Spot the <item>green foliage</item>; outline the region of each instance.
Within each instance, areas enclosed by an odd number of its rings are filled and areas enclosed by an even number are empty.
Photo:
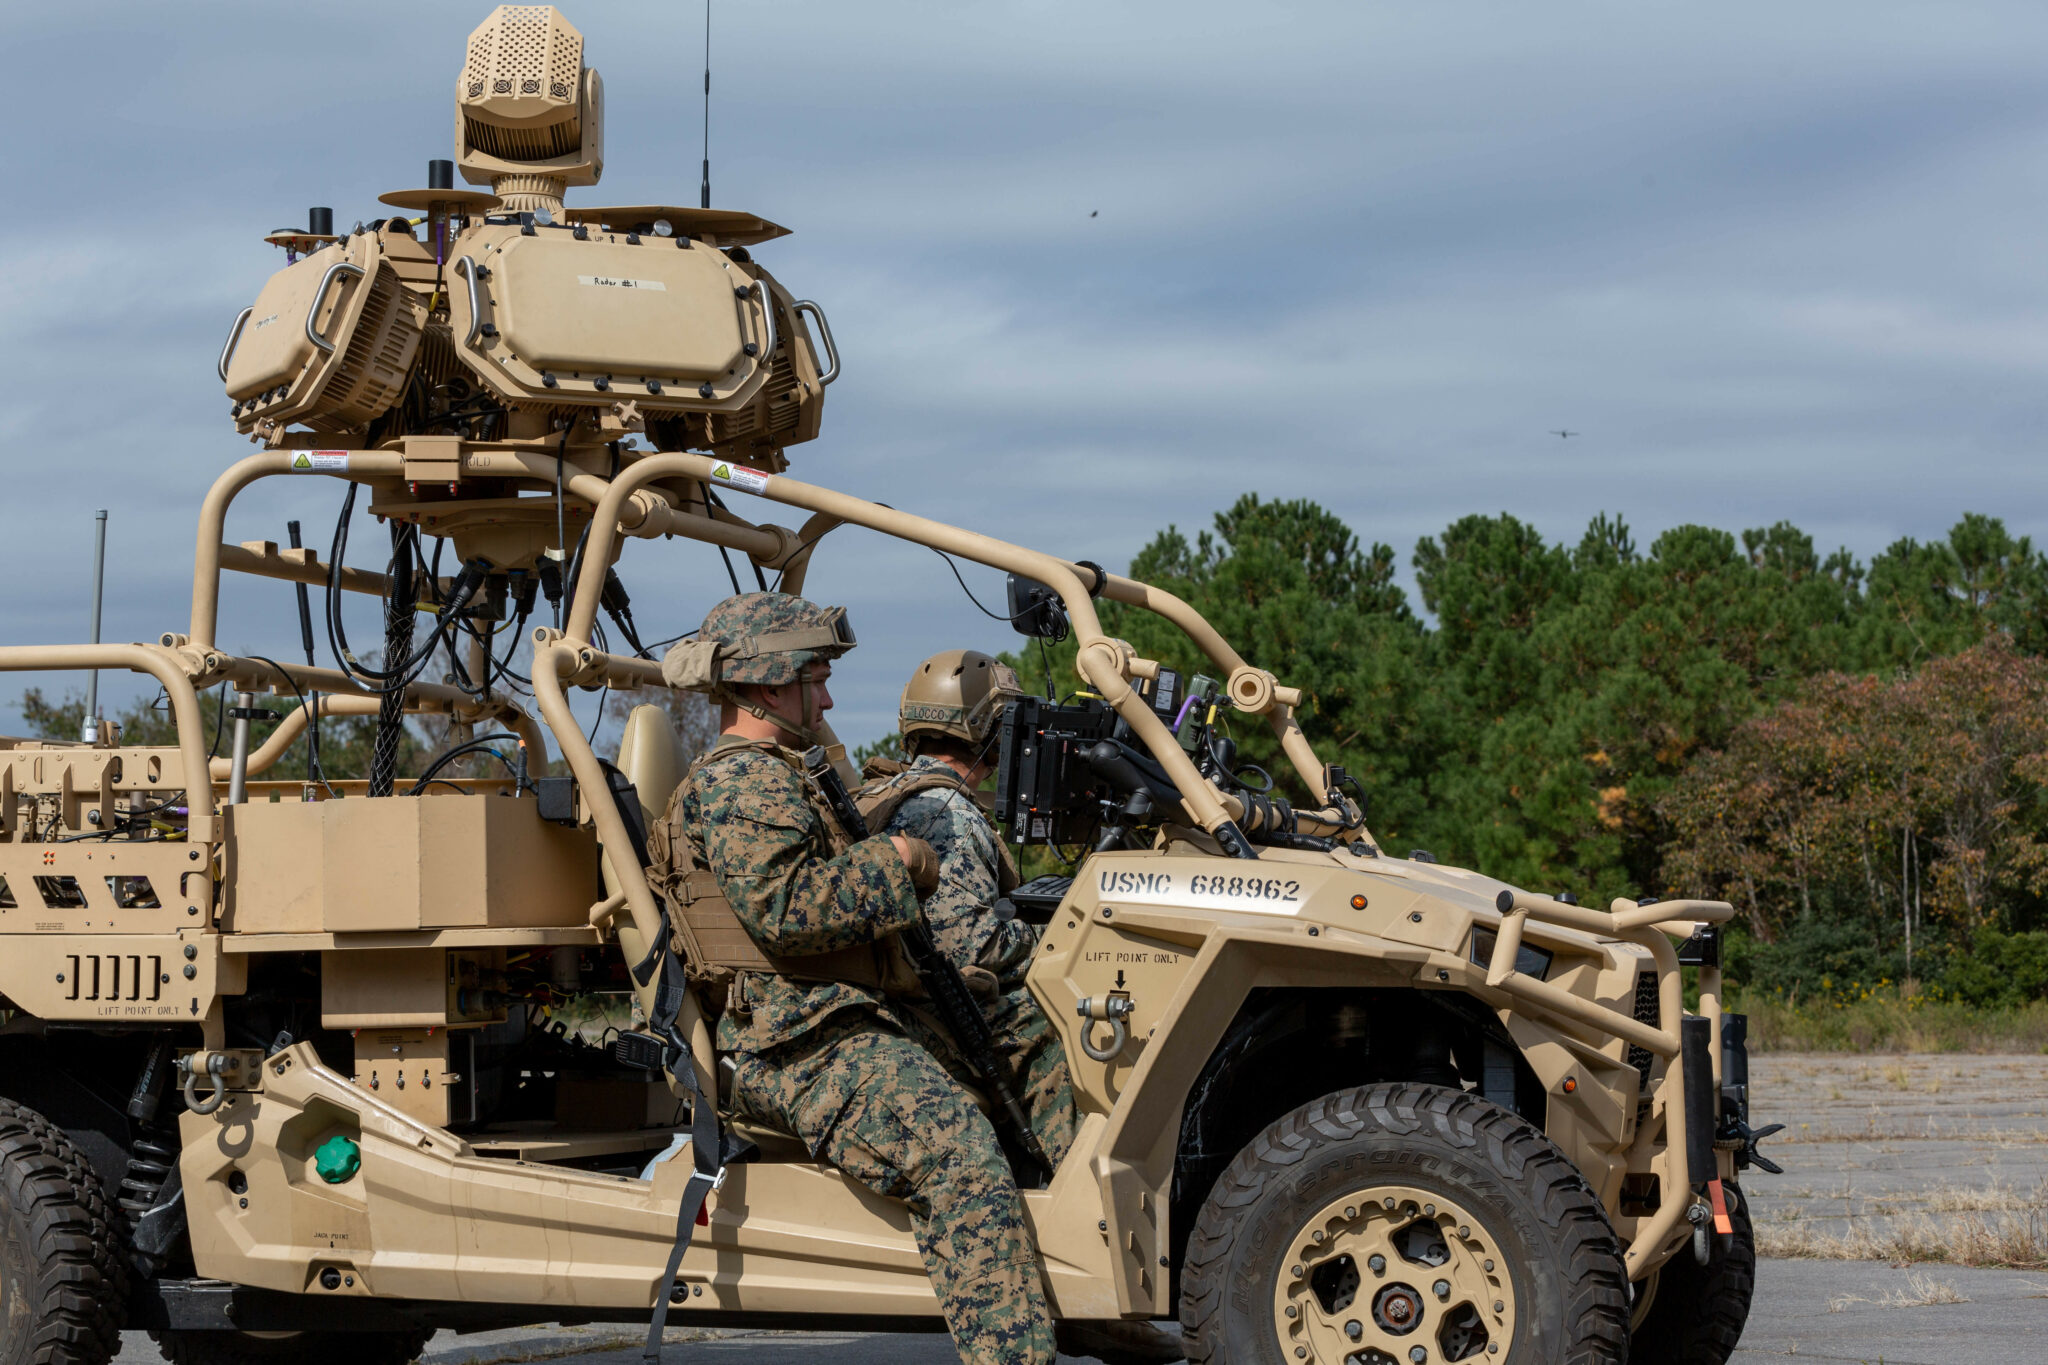
[[[2032,1000],[2048,999],[2048,932],[2037,931],[2008,934],[1988,926],[1978,931],[1966,952],[1956,952],[1941,975],[1937,986],[1949,997],[1980,1008],[2013,1008]]]
[[[1417,847],[1523,886],[1600,901],[1616,895],[1724,894],[1744,908],[1749,938],[1740,969],[1785,990],[1902,977],[1909,924],[1925,969],[1986,923],[2026,929],[2041,913],[2048,760],[2034,741],[2038,655],[2048,649],[2048,569],[2032,544],[1989,516],[1965,515],[1943,541],[1899,541],[1867,566],[1784,522],[1740,532],[1681,525],[1642,547],[1621,517],[1596,515],[1576,544],[1554,544],[1511,514],[1466,516],[1417,545],[1412,561],[1424,622],[1394,580],[1395,557],[1310,500],[1269,502],[1247,494],[1196,535],[1169,526],[1133,557],[1130,575],[1190,601],[1251,661],[1308,693],[1302,720],[1323,758],[1343,764],[1366,784],[1374,835],[1393,852]],[[1172,625],[1151,614],[1098,601],[1105,630],[1185,674],[1217,672]],[[1029,684],[1074,689],[1073,644],[1027,644],[1009,658]],[[1239,716],[1234,737],[1297,796],[1270,736]]]

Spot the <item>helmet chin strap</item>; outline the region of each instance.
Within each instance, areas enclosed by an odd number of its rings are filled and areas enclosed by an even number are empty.
[[[724,700],[728,700],[738,708],[776,727],[796,741],[793,745],[784,746],[807,750],[821,742],[816,732],[807,726],[794,723],[777,714],[759,702],[748,699],[735,688],[726,686]],[[807,675],[795,680],[799,690],[800,714],[807,718],[812,714],[813,682]]]

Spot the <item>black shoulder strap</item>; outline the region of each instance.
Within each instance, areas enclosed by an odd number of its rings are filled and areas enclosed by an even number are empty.
[[[668,1309],[678,1293],[676,1275],[693,1235],[697,1219],[709,1193],[721,1185],[726,1171],[715,1096],[706,1095],[699,1085],[692,1054],[675,1023],[687,991],[681,966],[672,952],[667,952],[664,933],[660,958],[660,980],[656,990],[655,1008],[668,1053],[668,1067],[689,1092],[691,1111],[691,1150],[694,1168],[680,1200],[674,1244],[662,1275],[655,1287],[656,1298],[643,1356],[648,1365],[659,1365]]]

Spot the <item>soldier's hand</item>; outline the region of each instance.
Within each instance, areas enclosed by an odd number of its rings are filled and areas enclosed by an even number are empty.
[[[939,859],[929,843],[924,840],[891,834],[891,841],[906,867],[919,900],[927,900],[937,887],[939,875]]]

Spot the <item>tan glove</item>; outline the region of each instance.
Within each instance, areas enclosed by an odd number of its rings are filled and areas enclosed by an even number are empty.
[[[981,1000],[993,999],[999,992],[999,980],[993,972],[977,966],[969,966],[961,969],[962,978],[972,994]]]
[[[924,840],[905,836],[893,836],[901,840],[901,853],[919,901],[927,900],[937,889],[940,871],[939,858],[932,846]]]

